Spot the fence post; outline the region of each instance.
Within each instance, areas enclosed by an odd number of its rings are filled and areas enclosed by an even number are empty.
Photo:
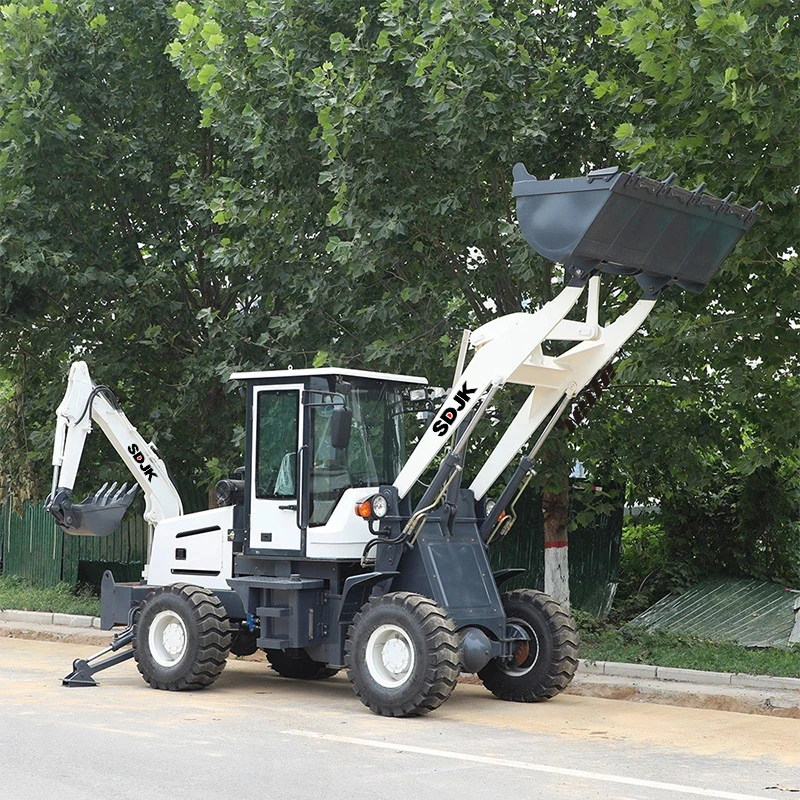
[[[11,551],[11,517],[13,506],[13,493],[9,492],[7,495],[6,504],[7,515],[6,520],[6,542],[4,558],[4,572],[5,570],[5,556]]]

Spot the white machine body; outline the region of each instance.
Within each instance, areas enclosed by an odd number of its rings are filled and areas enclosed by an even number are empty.
[[[494,451],[489,455],[470,487],[477,499],[483,498],[502,472],[564,399],[575,397],[641,325],[656,301],[644,298],[606,327],[598,325],[599,275],[589,280],[585,319],[566,319],[584,293],[584,286],[566,286],[558,296],[534,313],[517,313],[498,318],[472,332],[468,338],[475,355],[456,375],[452,388],[410,456],[378,477],[376,443],[367,442],[368,412],[358,408],[365,432],[349,449],[362,448],[376,480],[355,486],[326,438],[304,428],[310,424],[319,428],[332,408],[347,400],[334,390],[314,388],[314,380],[327,387],[340,378],[358,387],[385,387],[425,387],[426,381],[420,377],[331,368],[233,374],[231,378],[247,381],[249,389],[247,457],[243,531],[245,552],[319,560],[358,560],[373,535],[367,522],[354,513],[357,503],[392,482],[403,499],[446,446],[451,446],[458,427],[471,416],[472,426],[485,411],[493,394],[507,384],[525,385],[532,389]],[[233,575],[237,530],[232,506],[184,515],[180,497],[153,445],[145,442],[123,414],[93,383],[84,362],[72,366],[67,393],[60,407],[53,462],[56,471],[53,485],[72,487],[91,418],[101,428],[143,490],[146,498],[145,520],[155,528],[145,576],[149,584],[164,585],[185,582],[222,590]],[[288,436],[268,480],[259,461],[277,436]],[[543,355],[546,340],[577,342],[560,356]],[[296,433],[287,433],[286,425],[271,417],[282,403]],[[372,396],[367,389],[350,403],[365,406]],[[313,495],[321,480],[330,488],[328,495]],[[302,519],[304,497],[305,503],[311,519]]]

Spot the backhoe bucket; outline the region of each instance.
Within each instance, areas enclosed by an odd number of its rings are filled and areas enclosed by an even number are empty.
[[[517,199],[517,216],[525,239],[537,253],[566,267],[579,279],[596,270],[620,274],[642,275],[640,282],[653,292],[673,282],[690,291],[699,292],[708,284],[745,231],[756,221],[759,204],[750,209],[731,202],[733,194],[722,200],[703,194],[704,184],[691,191],[673,185],[674,173],[661,182],[638,175],[639,166],[630,172],[620,172],[617,167],[590,172],[587,177],[537,181],[520,163],[514,166],[513,194]]]
[[[82,503],[72,505],[71,490],[60,488],[46,502],[45,508],[55,519],[57,524],[68,534],[104,537],[114,532],[119,526],[125,514],[135,498],[139,487],[135,484],[129,489],[126,483],[117,491],[117,484],[113,483],[109,488],[107,482],[94,494],[87,497]]]

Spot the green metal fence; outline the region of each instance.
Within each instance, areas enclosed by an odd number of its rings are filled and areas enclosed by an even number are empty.
[[[571,602],[573,607],[604,617],[610,611],[617,585],[623,515],[623,508],[621,504],[611,515],[598,515],[590,525],[569,531],[569,565]],[[503,590],[526,587],[544,590],[544,528],[540,495],[526,491],[517,506],[518,519],[506,538],[490,547],[490,559],[495,569],[521,567],[527,569],[527,573],[503,585]],[[578,495],[572,499],[574,508],[580,507],[580,499]]]
[[[2,548],[4,573],[21,576],[38,585],[50,586],[62,581],[62,566],[63,534],[57,530],[52,518],[42,507],[26,506],[21,516],[13,512],[11,503],[5,503],[0,517],[3,521]]]
[[[148,527],[142,517],[144,503],[141,496],[131,508],[119,529],[108,537],[70,536],[59,529],[42,505],[25,504],[21,515],[15,512],[11,500],[0,504],[0,555],[3,573],[23,577],[37,585],[50,586],[63,582],[73,586],[81,582],[99,584],[103,571],[111,568],[117,581],[138,579],[147,559]],[[205,492],[191,484],[179,482],[179,489],[187,513],[207,508],[208,498]]]
[[[118,581],[138,579],[147,557],[148,531],[142,516],[143,503],[141,497],[131,509],[119,530],[107,537],[69,536],[59,530],[43,507],[27,505],[21,516],[13,512],[10,503],[0,504],[0,554],[5,574],[20,575],[39,585],[53,585],[62,581],[74,586],[79,582],[99,584],[103,571],[110,568]],[[592,525],[572,531],[569,536],[570,591],[573,606],[604,617],[610,610],[618,575],[623,508],[610,515],[597,517]],[[525,494],[517,507],[518,519],[510,534],[503,540],[491,547],[490,556],[494,568],[524,567],[527,574],[507,584],[503,588],[528,587],[543,589],[544,579],[544,536],[540,497],[532,492]],[[204,491],[187,484],[179,487],[187,512],[207,508],[207,497]]]

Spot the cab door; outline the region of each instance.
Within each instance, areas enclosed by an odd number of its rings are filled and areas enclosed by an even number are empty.
[[[301,406],[302,385],[276,387],[258,387],[254,389],[254,411],[251,422],[250,504],[249,551],[266,551],[289,555],[301,554],[302,532],[299,526],[298,499],[302,490],[298,465],[298,454],[303,433]]]

